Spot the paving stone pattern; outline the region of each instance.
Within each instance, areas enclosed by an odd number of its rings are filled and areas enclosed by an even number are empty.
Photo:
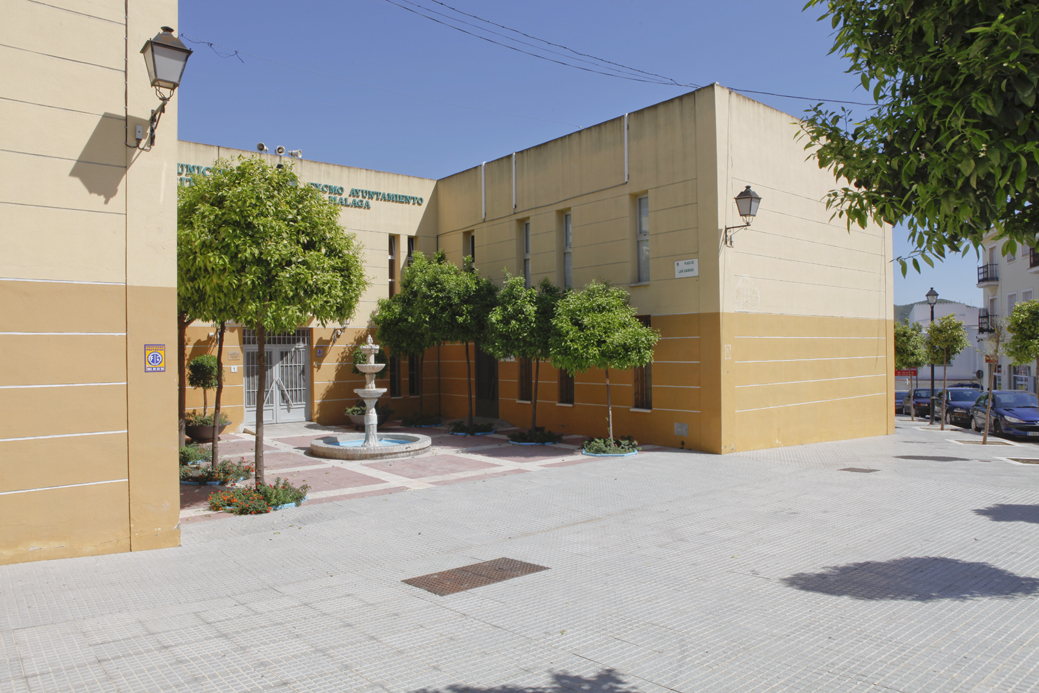
[[[923,430],[900,417],[896,436],[715,456],[658,448],[635,457],[568,464],[438,487],[426,477],[376,477],[396,493],[353,498],[330,496],[279,513],[186,524],[181,548],[0,567],[0,691],[393,691],[518,693],[694,691],[1030,691],[1039,688],[1039,467],[1008,459],[1036,457],[1032,445],[983,447],[958,444],[970,432]],[[503,557],[549,568],[539,572],[441,597],[401,581]],[[842,472],[847,467],[879,470],[868,475]],[[481,459],[471,447],[462,459]],[[480,469],[454,473],[487,475]]]

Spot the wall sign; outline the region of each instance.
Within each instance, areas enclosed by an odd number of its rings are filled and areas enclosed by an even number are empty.
[[[691,259],[687,260],[675,261],[675,278],[690,277],[698,277],[698,259]]]
[[[145,372],[165,372],[165,345],[155,344],[145,344]]]

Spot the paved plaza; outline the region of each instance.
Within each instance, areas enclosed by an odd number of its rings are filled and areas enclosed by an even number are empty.
[[[655,447],[632,459],[580,458],[573,448],[520,453],[498,441],[438,450],[437,454],[363,470],[331,465],[291,473],[342,477],[319,488],[304,506],[261,516],[213,518],[187,507],[181,548],[0,567],[0,691],[313,691],[536,692],[767,691],[1027,691],[1039,688],[1039,464],[1039,447],[1029,443],[979,446],[980,437],[959,428],[940,432],[899,416],[896,436],[715,456]],[[547,569],[443,596],[402,581],[502,558]],[[269,453],[289,465],[318,464],[292,452],[275,430]]]

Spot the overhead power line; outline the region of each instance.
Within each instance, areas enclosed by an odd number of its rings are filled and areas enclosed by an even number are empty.
[[[581,52],[563,45],[546,40],[530,34],[458,9],[439,0],[427,0],[453,12],[525,37],[538,42],[564,50],[578,57],[578,61],[595,66],[600,69],[589,68],[569,62],[572,58],[496,32],[481,28],[469,22],[448,15],[411,0],[383,0],[394,6],[460,32],[513,51],[568,67],[611,77],[646,83],[694,89],[701,88],[698,84],[679,81],[673,78],[650,72]],[[875,103],[819,98],[728,87],[731,91],[815,102],[865,106],[875,106]],[[483,35],[478,34],[429,15],[436,15],[525,46],[564,58],[559,60],[513,46]],[[402,2],[412,7],[407,7]]]
[[[246,56],[284,67],[305,72],[326,78],[366,87],[400,95],[455,107],[530,120],[559,124],[581,129],[581,125],[563,121],[559,121],[526,115],[500,111],[451,102],[421,95],[413,94],[357,81],[280,61],[236,49],[213,42],[189,36],[181,32],[180,37],[192,43],[205,45],[209,46],[218,57],[225,58],[236,57],[244,63],[242,56]],[[216,47],[232,52],[228,54],[221,54]]]

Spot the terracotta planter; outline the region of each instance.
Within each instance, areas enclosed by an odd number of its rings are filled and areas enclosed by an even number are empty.
[[[185,433],[193,442],[200,443],[208,443],[213,441],[213,426],[186,425],[185,429]],[[227,423],[217,426],[218,435],[231,424]]]

